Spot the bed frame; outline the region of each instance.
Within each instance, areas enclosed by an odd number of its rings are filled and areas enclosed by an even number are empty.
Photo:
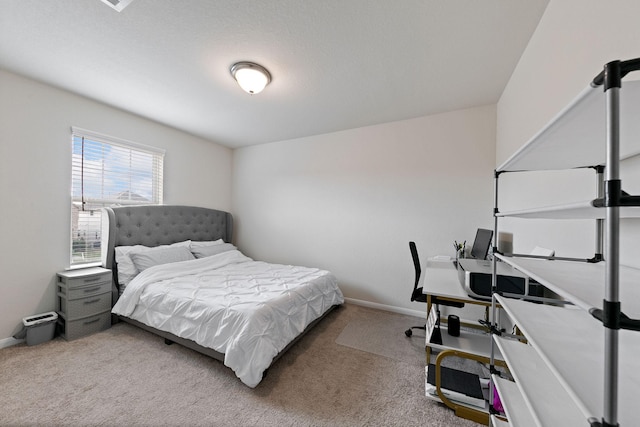
[[[102,238],[102,264],[104,268],[111,269],[113,276],[112,307],[119,297],[117,265],[115,261],[115,246],[123,246],[142,245],[152,247],[171,244],[187,240],[206,241],[221,239],[228,243],[232,243],[233,229],[233,218],[229,212],[199,207],[167,205],[140,205],[136,206],[110,207],[104,208]],[[121,320],[151,332],[164,338],[166,344],[177,343],[191,349],[220,361],[224,361],[224,354],[198,344],[192,340],[181,338],[173,334],[156,329],[129,318],[120,316],[114,316],[114,322]],[[309,330],[337,306],[333,306],[317,319],[312,322],[272,360],[272,364],[305,334]]]

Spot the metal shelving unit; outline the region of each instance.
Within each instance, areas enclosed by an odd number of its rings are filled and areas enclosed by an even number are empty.
[[[522,333],[528,343],[503,337],[497,324],[492,324],[492,354],[499,349],[515,380],[515,384],[499,378],[492,362],[491,368],[511,425],[520,426],[576,425],[607,426],[631,426],[637,424],[635,396],[640,382],[640,310],[640,270],[620,265],[620,217],[640,217],[640,196],[632,196],[623,191],[620,175],[620,161],[640,154],[640,81],[621,82],[629,72],[640,70],[640,59],[609,62],[585,90],[527,143],[495,171],[494,261],[492,310],[500,304]],[[595,219],[597,233],[593,259],[565,258],[526,258],[523,254],[507,257],[497,252],[498,220],[504,217],[570,219]],[[593,168],[600,177],[596,199],[571,204],[501,213],[498,208],[499,177],[504,173],[560,169]],[[567,305],[534,304],[521,299],[506,298],[495,291],[497,262],[506,262],[546,287],[566,301]]]

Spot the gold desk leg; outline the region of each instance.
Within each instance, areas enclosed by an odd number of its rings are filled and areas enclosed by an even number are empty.
[[[443,350],[437,355],[435,365],[435,379],[436,391],[439,397],[446,406],[454,410],[456,416],[474,421],[489,426],[489,413],[487,412],[467,407],[456,403],[447,398],[441,391],[441,372],[440,367],[443,360],[447,357],[455,356],[477,361],[481,363],[490,363],[490,359],[486,357],[471,354],[456,350]],[[505,362],[495,360],[493,364],[501,366],[506,366]]]

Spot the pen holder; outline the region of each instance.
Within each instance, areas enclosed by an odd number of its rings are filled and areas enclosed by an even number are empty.
[[[454,241],[453,246],[454,244],[455,254],[455,258],[456,260],[465,258],[466,248],[466,240],[462,243],[458,243],[458,241]]]

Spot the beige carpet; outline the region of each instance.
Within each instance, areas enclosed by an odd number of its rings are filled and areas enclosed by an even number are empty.
[[[449,409],[424,397],[424,369],[422,364],[408,363],[337,344],[336,339],[349,323],[376,313],[383,316],[387,313],[347,304],[327,317],[271,367],[268,375],[256,389],[245,387],[222,363],[177,345],[166,346],[162,339],[133,326],[121,323],[106,331],[71,342],[60,339],[32,347],[21,345],[0,350],[0,425],[85,426],[175,425],[234,426],[478,426],[472,422],[455,417]],[[404,326],[397,333],[403,334]]]
[[[423,368],[426,362],[425,347],[425,330],[414,329],[409,339],[403,332],[411,326],[418,326],[425,321],[418,317],[385,312],[377,310],[360,310],[359,315],[351,320],[342,331],[336,340],[337,344],[396,360]],[[474,373],[489,378],[488,371],[483,370],[482,366],[474,361],[457,357],[447,357],[441,365]],[[435,363],[435,350],[431,363]],[[446,325],[442,332],[446,334]]]
[[[406,337],[404,331],[410,327],[424,324],[424,319],[413,316],[382,312],[373,310],[369,311],[361,310],[360,315],[350,321],[340,334],[336,340],[337,344],[386,357],[423,368],[426,360],[425,349],[425,330],[415,329],[411,338]]]

